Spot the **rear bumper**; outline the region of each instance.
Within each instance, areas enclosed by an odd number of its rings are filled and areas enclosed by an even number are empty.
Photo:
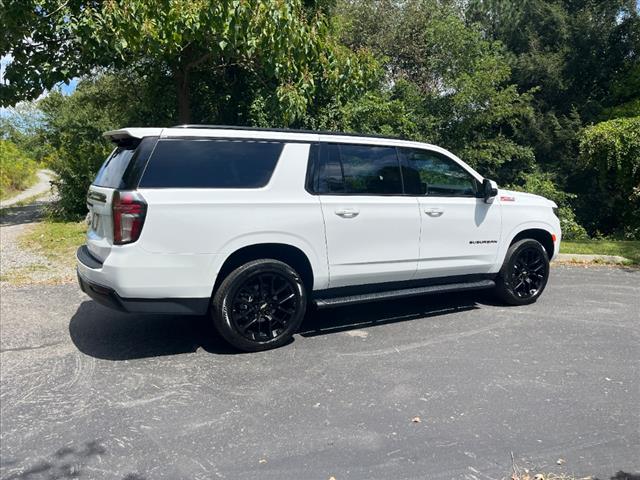
[[[102,283],[95,280],[100,275],[103,264],[91,255],[86,246],[81,246],[77,251],[76,255],[78,263],[77,274],[79,285],[82,291],[98,303],[110,308],[124,312],[131,313],[179,314],[194,315],[202,315],[207,312],[209,304],[209,298],[127,298],[121,297],[112,286],[106,285],[106,281]],[[92,279],[87,278],[89,273]]]

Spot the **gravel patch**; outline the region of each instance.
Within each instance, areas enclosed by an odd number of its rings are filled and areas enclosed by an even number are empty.
[[[54,198],[49,190],[41,192],[42,196],[37,199],[28,199],[29,204],[8,207],[0,209],[0,286],[11,285],[40,284],[55,284],[71,282],[75,281],[75,271],[73,266],[52,261],[40,253],[23,248],[20,244],[20,238],[31,231],[42,217],[44,209]]]
[[[23,224],[0,227],[0,285],[11,284],[15,285],[48,283],[53,284],[73,281],[73,271],[67,266],[55,264],[41,254],[22,248],[19,243],[19,238],[34,228],[35,223]]]

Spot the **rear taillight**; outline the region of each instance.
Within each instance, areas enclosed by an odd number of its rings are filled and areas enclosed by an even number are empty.
[[[114,244],[119,245],[135,242],[140,236],[146,215],[147,205],[142,195],[137,192],[127,191],[123,192],[119,191],[115,191],[113,196],[112,203],[113,222],[114,232],[113,231]]]

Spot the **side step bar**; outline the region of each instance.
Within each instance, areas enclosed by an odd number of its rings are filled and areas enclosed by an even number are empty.
[[[315,300],[317,308],[329,308],[369,302],[384,300],[398,299],[429,294],[456,292],[481,289],[486,289],[495,287],[495,282],[492,280],[480,280],[478,281],[427,286],[421,287],[387,291],[357,295],[328,298],[320,298]]]

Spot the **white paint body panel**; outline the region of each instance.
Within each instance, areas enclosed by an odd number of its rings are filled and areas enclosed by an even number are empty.
[[[420,255],[417,273],[417,278],[489,273],[495,264],[501,235],[501,206],[495,202],[485,203],[483,199],[459,197],[420,197],[419,202],[422,224],[420,242]]]
[[[346,196],[320,195],[325,224],[331,287],[338,287],[361,284],[411,280],[416,272],[419,246],[420,220],[416,197],[392,196]],[[341,217],[340,212],[354,212],[352,217],[349,213]]]
[[[280,243],[297,247],[307,256],[313,270],[314,290],[354,285],[478,273],[495,273],[500,269],[510,243],[519,232],[531,228],[542,229],[556,236],[554,256],[559,251],[560,225],[552,210],[553,202],[534,195],[500,190],[491,204],[482,199],[406,196],[360,196],[312,195],[304,189],[310,144],[319,141],[401,146],[434,150],[453,159],[481,182],[481,175],[449,152],[436,146],[399,140],[292,132],[170,128],[166,129],[124,129],[106,133],[112,140],[131,136],[242,138],[281,140],[286,144],[270,180],[265,187],[256,189],[138,189],[148,204],[146,220],[139,240],[131,245],[113,246],[109,231],[89,232],[87,241],[91,253],[104,262],[101,269],[92,269],[78,262],[78,269],[86,279],[113,289],[123,298],[210,298],[219,271],[227,258],[240,248],[261,243]],[[101,212],[108,221],[112,190],[101,188],[108,199]],[[444,212],[439,217],[425,213],[430,209],[439,209]],[[356,216],[335,214],[344,211],[357,211]],[[514,201],[501,201],[502,196]]]

